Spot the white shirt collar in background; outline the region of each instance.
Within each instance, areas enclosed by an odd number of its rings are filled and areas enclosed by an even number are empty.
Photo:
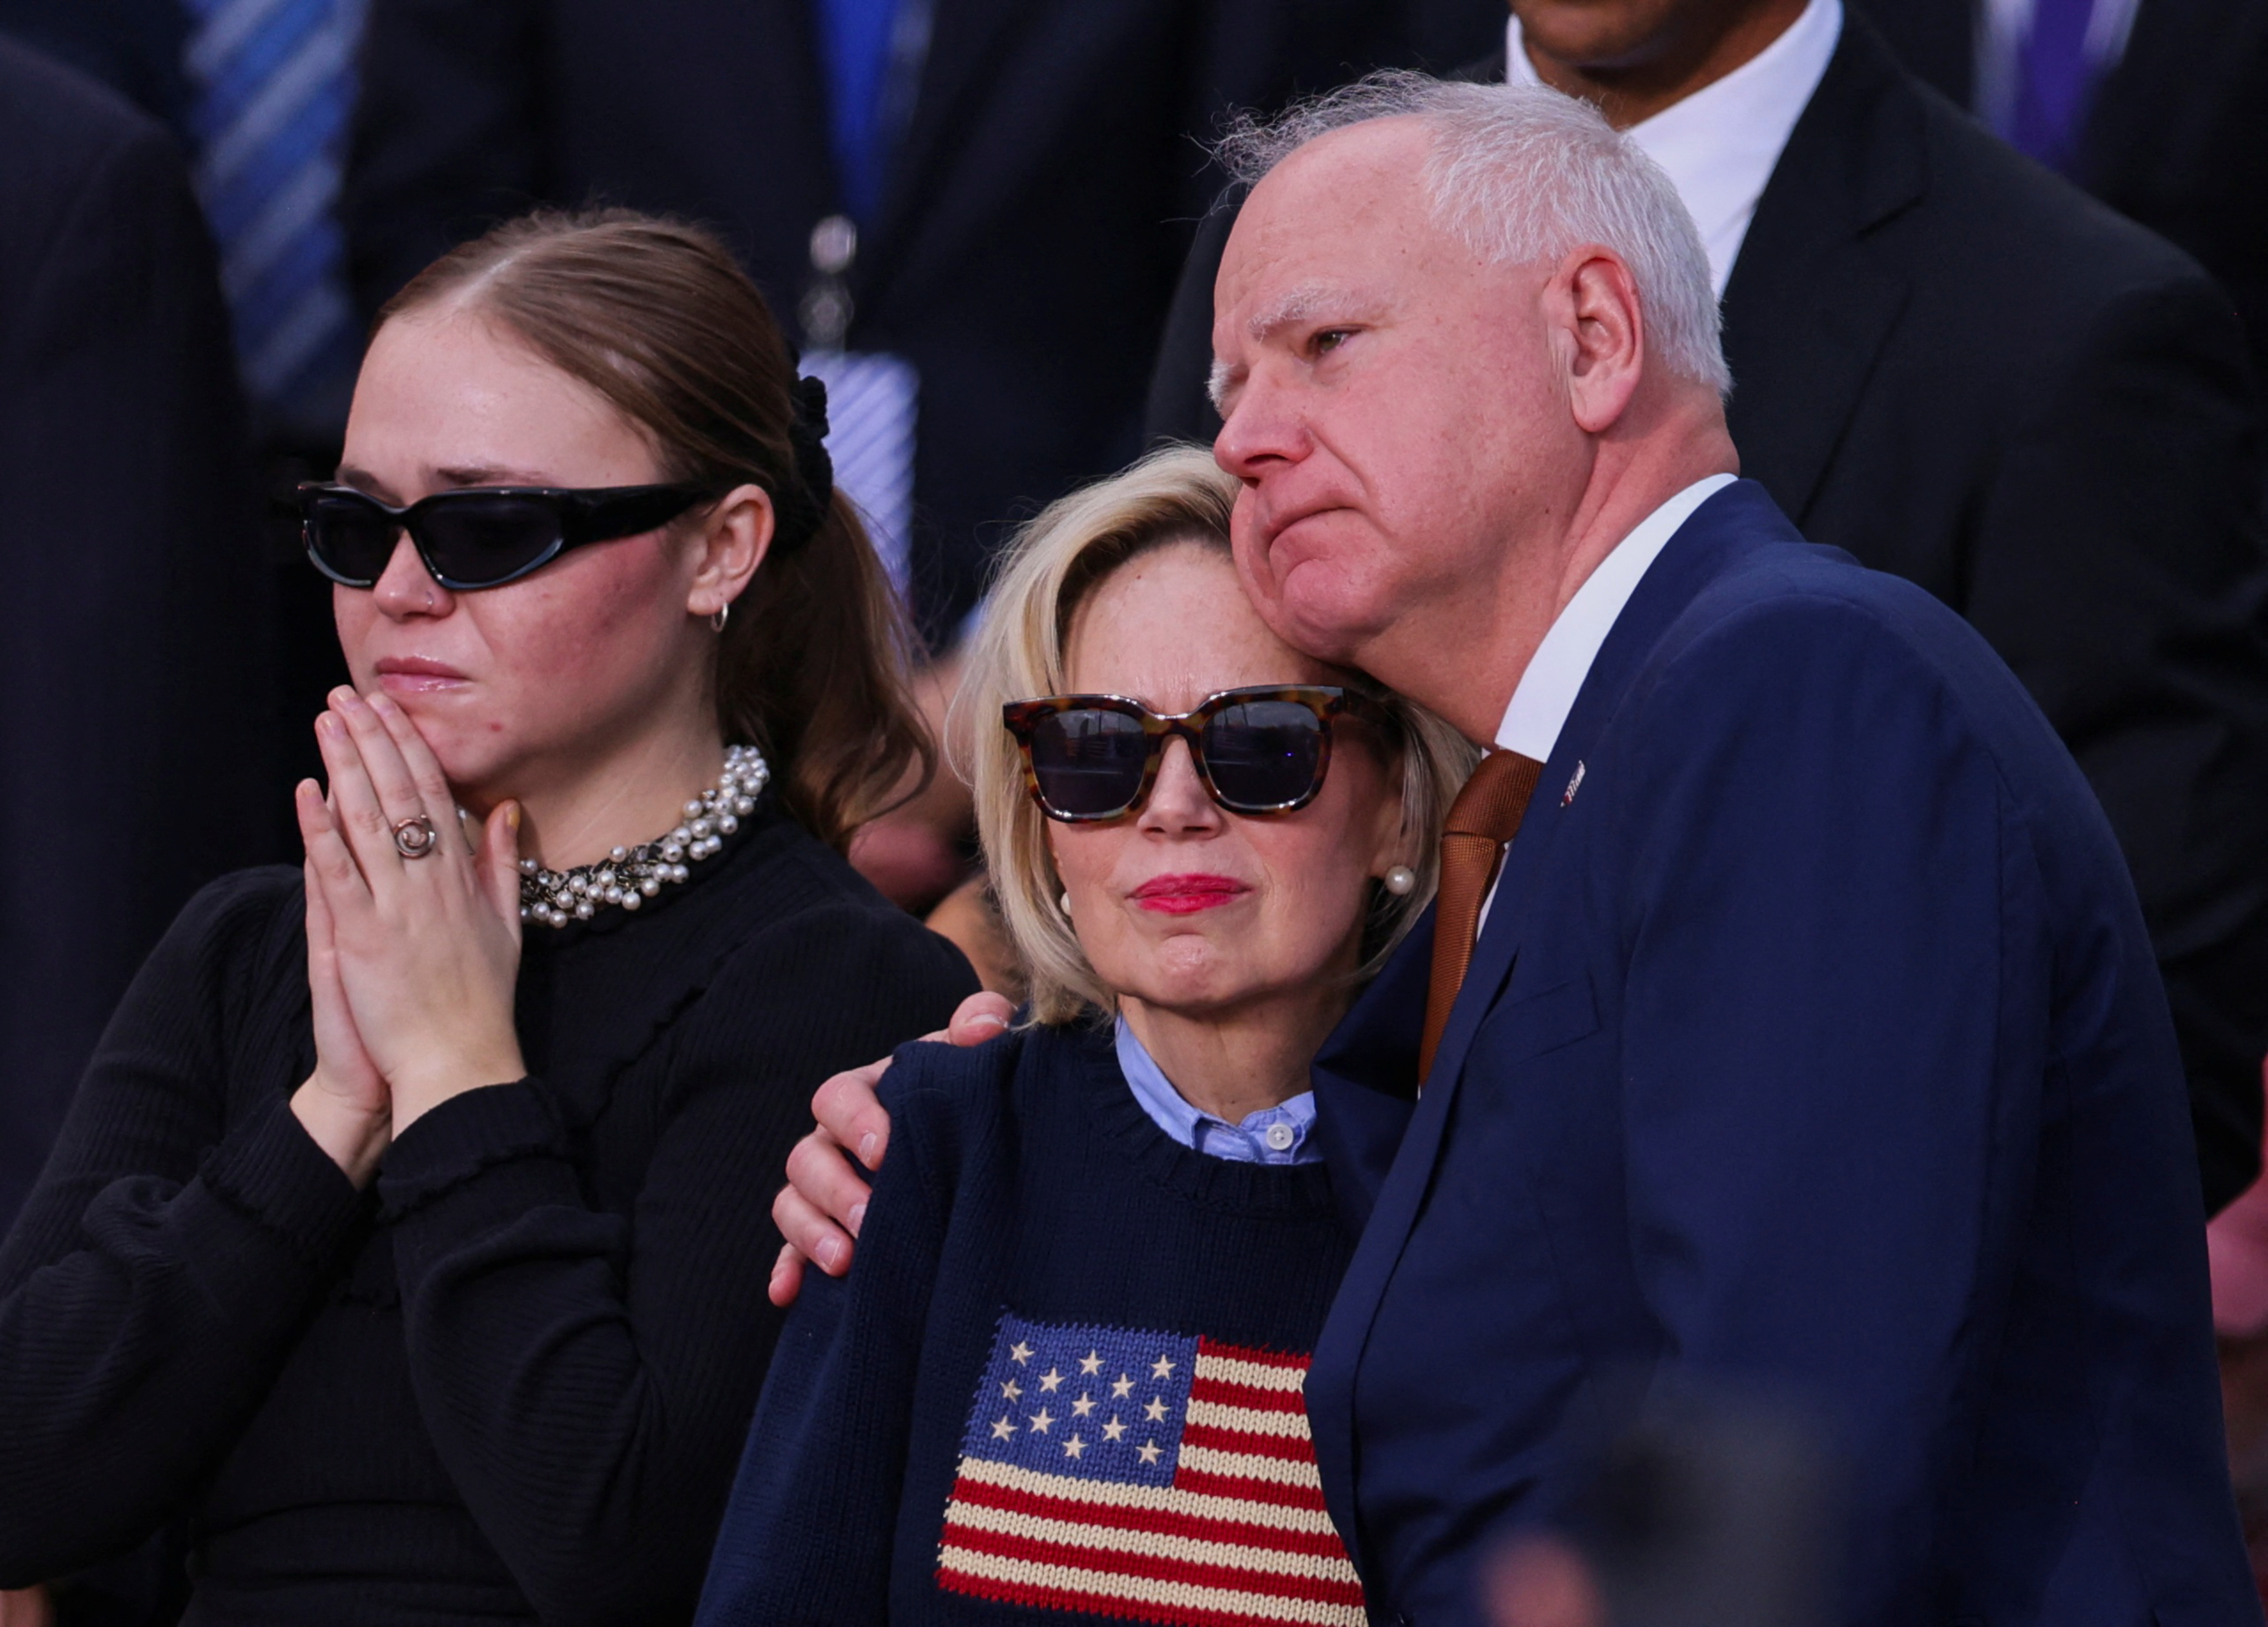
[[[1668,541],[1705,500],[1734,482],[1735,476],[1720,473],[1689,485],[1647,515],[1600,563],[1551,624],[1516,686],[1496,736],[1495,745],[1548,762],[1568,715],[1601,648],[1640,580]]]
[[[1629,135],[1668,175],[1701,232],[1716,291],[1720,298],[1761,195],[1798,119],[1822,80],[1843,31],[1843,0],[1811,0],[1796,21],[1764,52],[1732,72],[1630,129]],[[1540,85],[1516,16],[1507,23],[1507,82]]]

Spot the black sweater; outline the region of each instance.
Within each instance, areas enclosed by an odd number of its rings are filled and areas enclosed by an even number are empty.
[[[313,1068],[300,879],[281,868],[228,877],[195,900],[142,971],[105,1035],[41,1182],[0,1254],[0,1587],[64,1574],[179,1521],[195,1557],[193,1623],[666,1623],[688,1617],[779,1321],[763,1291],[777,1238],[768,1206],[818,1081],[940,1024],[975,983],[955,951],[874,894],[842,861],[767,804],[725,850],[637,914],[527,932],[517,1012],[533,1078],[458,1096],[410,1125],[387,1155],[374,1193],[361,1196],[301,1130],[286,1101]]]
[[[809,1276],[759,1405],[702,1603],[699,1625],[990,1623],[1096,1617],[1210,1627],[1286,1621],[1357,1626],[1364,1618],[1354,1574],[1324,1510],[1300,1395],[1307,1359],[1351,1251],[1322,1166],[1269,1167],[1211,1159],[1176,1144],[1148,1118],[1117,1068],[1108,1032],[1035,1028],[968,1051],[919,1043],[900,1049],[882,1091],[895,1128],[850,1276],[839,1281]]]

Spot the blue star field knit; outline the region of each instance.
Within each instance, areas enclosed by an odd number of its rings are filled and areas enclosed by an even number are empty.
[[[973,1051],[919,1043],[901,1049],[883,1086],[894,1130],[850,1276],[839,1281],[812,1275],[784,1333],[751,1432],[697,1617],[700,1627],[781,1623],[999,1623],[1104,1619],[1204,1627],[1285,1621],[1359,1627],[1361,1588],[1324,1509],[1301,1395],[1307,1364],[1351,1250],[1322,1166],[1265,1166],[1209,1158],[1174,1141],[1146,1115],[1119,1070],[1107,1027],[1013,1033]]]

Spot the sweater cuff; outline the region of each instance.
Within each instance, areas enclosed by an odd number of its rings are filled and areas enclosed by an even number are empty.
[[[514,1083],[471,1089],[430,1110],[397,1137],[386,1154],[377,1185],[386,1219],[399,1218],[465,1183],[492,1166],[527,1158],[564,1158],[568,1152],[566,1131],[548,1094],[531,1079]]]
[[[223,1141],[207,1159],[202,1173],[205,1186],[223,1201],[281,1238],[310,1265],[328,1266],[364,1213],[364,1196],[306,1131],[291,1111],[288,1098],[279,1097],[265,1110]]]

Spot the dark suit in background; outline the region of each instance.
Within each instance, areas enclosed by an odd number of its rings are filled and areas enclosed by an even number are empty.
[[[912,106],[847,280],[855,308],[844,348],[904,356],[920,373],[911,585],[930,635],[946,637],[977,598],[986,552],[1019,520],[1079,480],[1108,472],[1137,452],[1148,364],[1194,221],[1216,190],[1197,142],[1227,105],[1268,105],[1404,52],[1404,10],[1348,0],[937,0]],[[791,329],[813,276],[812,228],[843,208],[810,0],[684,0],[630,7],[608,0],[377,0],[369,18],[361,117],[346,206],[359,293],[372,306],[439,253],[529,202],[606,202],[688,216],[720,227]]]
[[[336,466],[338,423],[312,430],[305,421],[261,423],[255,409],[249,427],[254,482],[269,500],[257,513],[269,574],[270,622],[261,641],[272,678],[265,699],[269,737],[258,750],[272,769],[262,807],[266,839],[255,857],[261,862],[296,860],[299,841],[291,811],[291,788],[299,778],[324,772],[310,725],[331,688],[349,680],[332,624],[329,585],[308,566],[287,501],[300,480],[330,477]],[[200,128],[184,57],[193,45],[193,20],[186,0],[0,0],[0,29],[50,57],[88,73],[176,132],[193,161],[212,129]],[[259,42],[247,38],[236,52],[260,51]],[[271,71],[290,71],[288,57]]]
[[[180,135],[187,131],[188,96],[181,58],[189,35],[190,15],[183,0],[0,0],[0,33],[106,85]]]
[[[8,40],[0,43],[0,551],[10,585],[0,672],[0,840],[12,857],[0,921],[0,1214],[11,1216],[40,1166],[83,1064],[134,969],[191,891],[217,874],[267,855],[265,708],[268,607],[225,314],[210,244],[177,146],[163,129],[91,81]]]
[[[1764,191],[1725,291],[1725,345],[1735,382],[1728,420],[1747,472],[1812,538],[1922,585],[1970,621],[2023,680],[2079,760],[2121,836],[2165,977],[2189,1077],[2206,1200],[2218,1210],[2257,1174],[2262,1127],[2260,1059],[2268,1048],[2268,706],[2258,431],[2239,328],[2225,296],[2182,254],[2034,166],[1904,74],[1868,26],[1854,16]],[[1178,296],[1152,396],[1152,432],[1210,439],[1219,424],[1204,401],[1213,276],[1233,211],[1209,218]],[[1502,54],[1469,75],[1501,77]]]
[[[2188,250],[2233,297],[2248,328],[2256,379],[2268,383],[2268,0],[2139,0],[2124,50],[2091,93],[2070,173],[2073,179],[2112,207]],[[1961,106],[1973,106],[1977,70],[1976,0],[1855,0],[1914,73]]]

